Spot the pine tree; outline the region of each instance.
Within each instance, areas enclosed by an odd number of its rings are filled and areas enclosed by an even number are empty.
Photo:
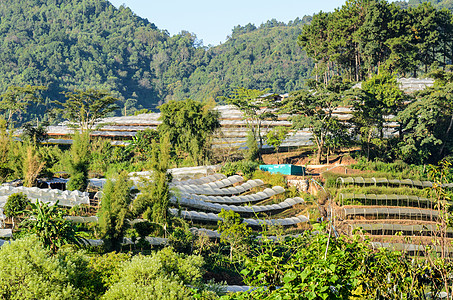
[[[169,213],[168,209],[171,195],[169,187],[169,183],[172,177],[168,170],[170,158],[170,151],[171,145],[169,141],[169,136],[165,135],[161,140],[159,146],[154,140],[152,144],[152,150],[151,167],[153,174],[150,181],[145,183],[140,194],[134,202],[134,212],[138,214],[143,214],[144,218],[149,220],[154,223],[160,224],[166,227],[169,222]]]
[[[90,138],[88,132],[81,132],[83,133],[76,132],[73,137],[73,143],[70,150],[70,155],[67,162],[70,176],[70,180],[67,184],[67,188],[70,190],[74,190],[85,191],[87,187],[88,183],[88,175],[90,160]]]
[[[99,225],[100,235],[104,241],[104,245],[107,251],[115,250],[117,251],[121,249],[121,245],[125,231],[129,226],[127,219],[131,216],[130,205],[134,196],[131,191],[132,183],[128,178],[128,172],[124,171],[117,176],[117,178],[109,179],[106,184],[103,190],[103,195],[101,201],[101,206],[98,214],[99,218]]]

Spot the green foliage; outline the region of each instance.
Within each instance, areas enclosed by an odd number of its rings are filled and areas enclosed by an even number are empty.
[[[194,164],[198,165],[206,162],[209,156],[210,144],[210,137],[215,130],[221,126],[218,119],[219,113],[213,110],[207,105],[190,99],[182,101],[171,101],[159,107],[161,111],[160,120],[163,122],[159,125],[158,130],[162,136],[169,135],[170,142],[178,153],[180,157],[187,154],[192,160]]]
[[[159,147],[153,139],[151,165],[152,171],[152,178],[142,183],[141,192],[134,201],[133,207],[134,213],[138,215],[143,214],[143,217],[155,223],[165,226],[168,224],[170,218],[168,209],[171,195],[170,192],[169,183],[172,179],[171,175],[168,171],[170,156],[170,144],[168,135],[163,137]]]
[[[306,231],[302,236],[286,241],[279,245],[271,241],[263,241],[263,246],[253,254],[246,257],[245,268],[242,272],[246,284],[257,288],[248,295],[244,293],[230,298],[233,299],[281,299],[286,296],[295,299],[348,299],[358,284],[358,278],[361,274],[359,266],[367,248],[358,240],[348,241],[342,237],[337,239],[331,238],[328,234],[320,233],[313,235],[311,231]],[[315,230],[322,230],[322,228],[315,228]]]
[[[187,224],[183,224],[183,226],[174,227],[169,237],[169,242],[172,247],[179,253],[191,253],[192,251],[194,236],[190,230]]]
[[[22,213],[30,202],[28,198],[25,194],[21,193],[16,193],[9,196],[3,208],[3,213],[8,217],[14,217]]]
[[[133,138],[130,146],[136,157],[140,160],[147,160],[151,157],[152,151],[152,144],[153,140],[159,140],[159,131],[155,130],[147,128],[147,129],[137,132]]]
[[[453,83],[446,83],[446,84],[427,89],[417,94],[416,99],[398,114],[402,129],[401,140],[399,144],[399,155],[406,161],[413,163],[436,162],[451,154],[453,150],[453,141],[451,135],[451,131],[453,119],[453,100],[451,96],[453,87]]]
[[[74,295],[74,298],[78,296],[82,299],[98,299],[106,290],[106,283],[98,279],[105,274],[103,274],[91,264],[91,260],[84,251],[76,251],[71,247],[64,247],[57,252],[55,256],[58,260],[58,263],[63,267],[71,285],[80,292]],[[104,266],[105,271],[106,266]]]
[[[69,121],[69,125],[73,127],[84,131],[93,129],[96,122],[118,108],[114,103],[118,101],[118,99],[113,97],[110,92],[92,89],[88,89],[85,91],[81,90],[77,90],[73,92],[65,92],[66,101],[62,102],[56,101],[53,103],[60,107],[55,108],[55,112],[61,115],[65,119]]]
[[[65,213],[62,209],[58,208],[58,202],[54,205],[49,205],[48,203],[40,202],[38,199],[36,203],[29,203],[31,209],[25,212],[29,218],[21,223],[21,227],[25,228],[27,232],[35,234],[45,247],[51,251],[51,253],[56,253],[56,251],[64,245],[68,244],[81,245],[75,228],[72,222],[64,219]]]
[[[166,248],[149,256],[134,256],[130,262],[125,262],[120,269],[119,277],[119,281],[111,286],[102,299],[186,299],[190,298],[191,293],[187,286],[188,285],[196,286],[200,281],[202,275],[201,270],[203,263],[203,259],[199,256],[186,256],[176,253],[170,248]]]
[[[384,125],[387,121],[384,116],[398,113],[403,107],[403,102],[409,99],[399,87],[395,75],[381,69],[380,73],[363,82],[360,90],[357,89],[353,91],[351,96],[353,100],[353,113],[354,133],[360,137],[360,142],[362,145],[362,149],[366,154],[367,158],[382,157],[390,152],[388,148],[390,147],[384,137]]]
[[[221,173],[225,174],[226,176],[230,176],[238,174],[242,174],[244,177],[249,178],[251,177],[254,171],[258,169],[259,163],[258,163],[254,161],[242,160],[240,161],[232,162],[228,162],[223,165],[221,169]]]
[[[47,88],[43,86],[36,86],[26,85],[25,87],[15,86],[9,86],[6,92],[0,95],[1,100],[0,103],[0,114],[5,116],[6,123],[6,127],[12,127],[13,123],[15,122],[17,117],[15,115],[19,115],[25,113],[27,109],[31,102],[37,102],[39,98],[36,95],[37,92],[41,90],[46,90]]]
[[[130,261],[131,257],[130,254],[124,253],[109,252],[105,254],[91,257],[89,263],[89,267],[93,270],[99,274],[98,281],[102,283],[106,290],[115,283],[119,281],[119,274],[121,270],[123,263]]]
[[[330,140],[332,143],[334,137],[347,136],[346,132],[346,128],[343,122],[333,115],[333,110],[344,103],[344,92],[350,87],[350,83],[344,81],[339,77],[334,77],[325,86],[322,82],[312,81],[311,83],[313,90],[309,91],[303,90],[291,93],[289,97],[282,102],[281,112],[295,115],[292,119],[294,129],[299,129],[308,128],[313,136],[312,138],[317,148],[316,162],[320,164],[326,142]],[[345,142],[343,141],[337,143],[341,146]]]
[[[351,80],[359,81],[374,74],[379,74],[379,67],[384,65],[392,72],[397,72],[406,78],[410,73],[414,78],[420,70],[426,73],[432,65],[440,65],[444,67],[452,62],[451,48],[452,34],[452,15],[450,11],[444,10],[438,10],[430,3],[422,3],[416,6],[405,9],[397,3],[384,1],[350,0],[332,13],[321,12],[314,15],[311,24],[303,27],[302,32],[298,39],[299,43],[308,54],[315,62],[314,74],[317,80],[328,82],[332,76],[342,74]]]
[[[222,299],[287,299],[344,299],[415,299],[422,298],[429,290],[436,294],[442,289],[441,276],[435,269],[440,268],[442,263],[438,261],[434,264],[429,263],[430,259],[410,257],[399,251],[392,251],[384,248],[372,250],[367,240],[363,241],[359,235],[354,235],[350,238],[343,236],[335,237],[327,232],[326,225],[316,224],[314,228],[295,238],[288,238],[278,243],[271,240],[262,240],[261,245],[245,257],[245,267],[242,272],[245,284],[256,287],[248,292],[224,296]],[[431,276],[428,281],[426,276]]]
[[[31,236],[23,239],[15,241],[10,244],[3,245],[0,251],[0,297],[7,299],[81,299],[81,291],[77,289],[71,281],[70,270],[69,266],[66,262],[49,255],[49,253],[38,238]]]
[[[233,259],[233,255],[236,250],[242,253],[245,253],[248,247],[250,240],[252,231],[243,220],[238,213],[231,210],[224,210],[223,207],[221,211],[218,216],[223,219],[218,222],[218,230],[220,234],[220,241],[226,244],[229,244],[230,248],[230,263]]]
[[[74,190],[85,191],[87,187],[88,183],[88,175],[90,160],[90,137],[88,132],[76,132],[73,136],[73,143],[70,149],[69,154],[70,154],[67,160],[68,172],[70,175],[70,179],[67,185],[67,190]]]
[[[89,167],[90,172],[92,172],[106,176],[113,174],[117,174],[123,170],[133,171],[134,166],[131,161],[133,154],[130,147],[112,146],[111,142],[101,139],[96,139],[91,143]]]
[[[361,170],[376,171],[372,173],[364,173],[359,176],[366,177],[383,177],[399,179],[406,179],[406,178],[422,180],[427,180],[427,174],[422,165],[418,165],[408,164],[400,160],[396,160],[392,163],[387,163],[379,160],[371,161],[361,158],[355,164],[351,165],[352,168]]]
[[[104,242],[104,247],[109,251],[114,250],[119,251],[121,248],[121,244],[123,241],[123,237],[129,225],[128,218],[133,215],[130,210],[130,206],[133,196],[131,191],[132,183],[128,178],[127,172],[122,172],[115,178],[110,178],[104,187],[103,191],[103,195],[101,199],[101,206],[98,212],[99,220],[99,232]]]
[[[36,236],[31,235],[8,244],[3,245],[0,251],[1,262],[0,263],[0,296],[4,299],[95,299],[102,295],[105,291],[102,281],[99,281],[99,272],[89,265],[90,260],[84,252],[76,251],[70,248],[61,249],[53,255],[45,248],[41,241]]]
[[[15,193],[9,196],[8,196],[7,200],[3,208],[3,212],[6,217],[12,218],[13,222],[13,228],[15,227],[14,224],[14,218],[24,213],[25,208],[26,209],[30,202],[28,198],[25,194],[21,193]]]

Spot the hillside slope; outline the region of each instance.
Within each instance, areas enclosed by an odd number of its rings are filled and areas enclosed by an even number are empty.
[[[257,28],[252,25],[244,27],[237,26],[230,39],[224,44],[209,49],[201,45],[195,35],[184,31],[171,37],[167,31],[158,29],[154,24],[134,14],[129,8],[121,7],[117,9],[106,0],[1,0],[0,5],[0,91],[4,91],[10,85],[46,85],[50,90],[44,95],[54,100],[62,98],[61,91],[74,89],[95,88],[112,90],[122,101],[121,106],[131,112],[138,107],[152,108],[169,99],[183,99],[189,97],[199,100],[212,96],[224,95],[231,86],[245,86],[251,88],[272,88],[274,92],[281,93],[302,86],[303,79],[309,74],[310,65],[296,42],[302,26],[308,19],[294,21],[287,25],[273,20]],[[34,108],[29,113],[29,118],[44,111],[44,107]]]

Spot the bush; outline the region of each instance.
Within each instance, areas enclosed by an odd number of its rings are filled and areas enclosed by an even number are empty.
[[[14,218],[15,217],[22,213],[27,207],[27,206],[30,202],[28,198],[25,194],[21,193],[15,193],[8,196],[6,204],[4,206],[3,211],[5,215],[5,216]]]
[[[253,174],[252,178],[255,179],[260,179],[271,186],[281,186],[285,188],[287,187],[287,182],[283,174],[270,174],[272,173],[266,171],[256,170]]]
[[[185,227],[178,227],[174,228],[169,238],[170,245],[177,251],[181,253],[190,253],[192,248],[192,243],[194,239],[194,237],[191,231],[190,231],[188,227],[184,228]]]
[[[103,299],[190,299],[191,293],[187,285],[198,286],[202,277],[201,268],[203,264],[203,260],[201,256],[187,256],[175,253],[171,248],[166,248],[149,256],[134,256],[131,261],[123,263],[119,275],[120,280],[110,288],[103,297]]]
[[[107,289],[115,283],[119,281],[119,275],[122,265],[126,262],[130,261],[131,257],[129,254],[123,253],[112,252],[99,256],[95,256],[90,259],[89,266],[95,271],[99,274],[98,279]]]
[[[42,243],[34,236],[29,237],[15,241],[10,244],[4,244],[0,250],[0,298],[5,299],[79,299],[81,295],[81,291],[77,289],[71,281],[72,277],[71,273],[72,269],[70,259],[66,260],[60,260],[55,257],[50,256],[49,252],[45,250]]]
[[[228,162],[223,165],[221,169],[221,173],[225,174],[227,176],[231,176],[240,173],[246,178],[250,178],[255,170],[257,170],[259,166],[259,163],[252,161],[243,160],[243,161],[232,162]]]
[[[377,160],[373,161],[368,161],[364,158],[360,158],[355,165],[350,166],[355,169],[364,170],[374,171],[377,173],[361,174],[358,176],[371,177],[383,177],[399,179],[406,179],[406,178],[422,180],[427,180],[427,173],[423,165],[418,165],[408,164],[400,160],[396,160],[396,161],[392,163],[388,163],[381,161]]]

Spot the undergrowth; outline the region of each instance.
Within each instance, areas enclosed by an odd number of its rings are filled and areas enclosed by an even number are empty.
[[[371,173],[360,174],[359,176],[366,177],[383,177],[397,179],[407,179],[405,178],[416,180],[428,180],[426,166],[422,165],[418,165],[408,164],[402,161],[398,160],[392,163],[388,163],[380,161],[367,161],[363,157],[357,161],[357,163],[350,166],[352,169],[374,171]]]

